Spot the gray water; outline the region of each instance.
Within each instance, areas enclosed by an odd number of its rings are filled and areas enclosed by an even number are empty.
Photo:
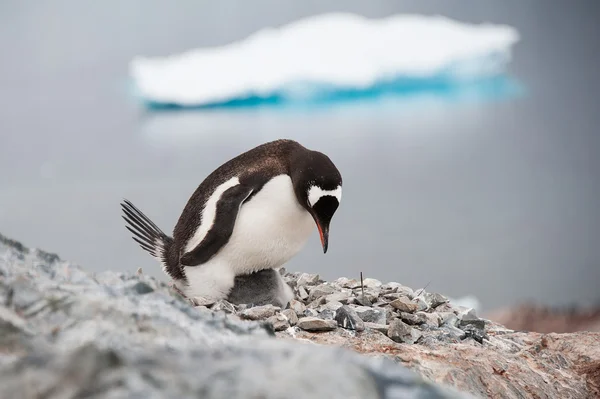
[[[56,1],[23,2],[17,0],[0,2],[0,232],[30,245],[50,250],[94,270],[117,269],[132,271],[141,266],[146,273],[162,276],[158,264],[133,243],[120,218],[119,201],[124,197],[130,199],[167,231],[171,231],[185,202],[203,178],[223,161],[265,141],[287,136],[329,154],[344,176],[344,199],[332,223],[329,252],[323,256],[316,233],[287,269],[316,272],[327,278],[364,275],[420,288],[430,282],[428,289],[456,297],[473,293],[489,308],[529,299],[554,305],[585,304],[600,300],[599,134],[600,6],[594,0],[573,2],[471,1],[233,1],[108,1],[96,2]],[[147,113],[128,95],[127,64],[136,55],[164,55],[206,45],[219,45],[241,38],[266,25],[277,25],[320,12],[342,10],[377,18],[398,12],[440,13],[463,21],[507,23],[519,29],[523,40],[516,46],[509,72],[526,86],[528,95],[508,101],[425,105],[412,104],[290,113],[262,110],[228,113]]]

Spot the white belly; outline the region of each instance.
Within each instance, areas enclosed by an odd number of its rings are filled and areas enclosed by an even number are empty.
[[[189,284],[182,289],[190,296],[225,297],[233,285],[234,275],[246,274],[268,268],[278,268],[295,256],[303,247],[315,227],[315,223],[311,216],[297,201],[290,177],[286,175],[280,175],[270,181],[247,203],[242,206],[238,215],[233,232],[227,244],[210,260],[203,265],[184,268]]]

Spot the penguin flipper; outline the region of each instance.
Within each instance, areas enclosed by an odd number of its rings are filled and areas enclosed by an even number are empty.
[[[192,250],[183,254],[180,258],[181,265],[186,266],[199,266],[211,259],[229,240],[233,231],[239,210],[243,203],[254,192],[254,187],[240,184],[229,188],[223,194],[217,203],[213,224],[208,232],[201,242]]]

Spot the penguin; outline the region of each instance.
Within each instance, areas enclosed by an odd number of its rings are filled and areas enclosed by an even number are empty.
[[[172,279],[176,288],[189,298],[200,297],[213,300],[226,299],[233,291],[237,275],[252,279],[252,273],[272,269],[279,269],[302,249],[316,226],[320,237],[323,253],[328,253],[330,222],[340,204],[342,193],[342,175],[327,155],[307,148],[294,140],[280,139],[257,146],[227,161],[206,177],[189,198],[174,228],[172,237],[167,235],[131,202],[125,198],[121,204],[126,227],[140,246],[162,264],[164,272]],[[291,299],[291,289],[285,284],[279,291],[282,301]],[[249,296],[241,292],[236,292],[237,297]],[[273,275],[264,274],[272,280]]]

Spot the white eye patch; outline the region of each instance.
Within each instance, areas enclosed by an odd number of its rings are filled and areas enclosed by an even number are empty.
[[[319,199],[325,196],[332,196],[336,198],[341,203],[342,189],[341,184],[340,186],[333,190],[324,190],[317,186],[311,186],[308,191],[308,200],[311,207],[320,200]]]

